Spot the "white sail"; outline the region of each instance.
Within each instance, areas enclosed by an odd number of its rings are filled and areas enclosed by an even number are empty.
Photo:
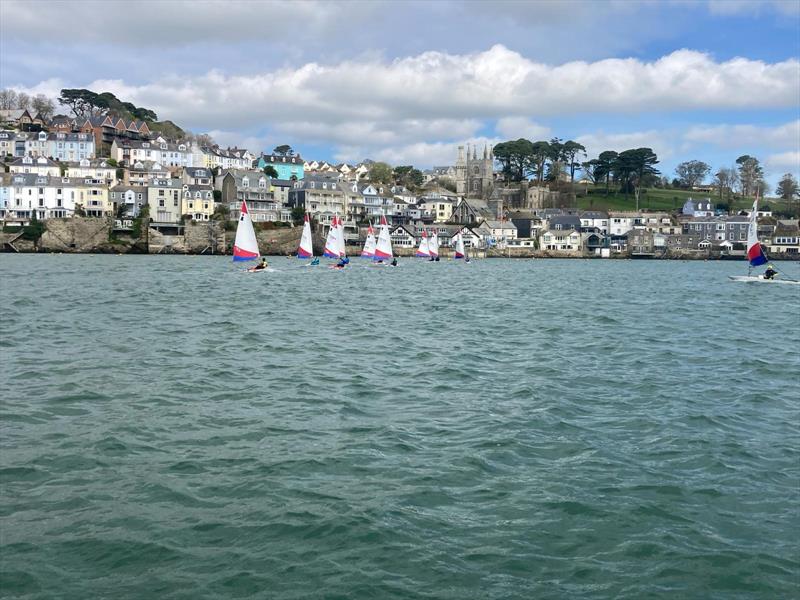
[[[306,212],[304,219],[304,224],[300,242],[297,253],[297,257],[302,259],[313,258],[313,249],[312,238],[309,215]]]
[[[374,255],[377,243],[377,241],[374,234],[374,230],[371,223],[370,223],[364,247],[362,251],[361,256],[367,258],[372,258]]]
[[[423,229],[420,244],[415,256],[422,258],[430,258],[429,243],[426,230]]]
[[[385,216],[382,216],[381,218],[379,235],[377,241],[374,258],[376,260],[382,260],[391,259],[393,256],[389,228]]]
[[[323,256],[330,258],[339,258],[338,229],[338,216],[335,215],[332,220],[330,226],[326,239]]]
[[[244,261],[256,259],[260,256],[259,250],[253,226],[246,203],[243,201],[241,206],[239,219],[233,249],[233,261]]]
[[[438,235],[435,230],[434,230],[429,239],[429,252],[431,257],[436,258],[439,256],[439,246]]]
[[[457,259],[461,259],[465,258],[465,247],[463,237],[460,230],[456,235],[454,258]]]
[[[342,258],[346,257],[346,252],[344,232],[344,224],[343,219],[339,218],[338,220],[338,224],[337,241],[339,253],[339,257]]]

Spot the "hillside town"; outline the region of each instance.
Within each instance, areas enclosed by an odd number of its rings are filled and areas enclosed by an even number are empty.
[[[34,221],[42,223],[79,218],[107,220],[113,235],[141,234],[142,228],[174,241],[196,226],[216,222],[232,225],[238,218],[241,202],[246,201],[253,220],[262,230],[296,226],[308,212],[320,238],[324,237],[335,215],[344,220],[345,242],[355,247],[363,243],[368,225],[385,216],[390,224],[393,247],[411,254],[424,233],[437,232],[442,248],[449,248],[454,234],[461,233],[466,246],[491,256],[694,257],[740,257],[744,255],[749,212],[719,210],[702,188],[674,211],[615,211],[578,209],[572,189],[536,180],[510,182],[502,176],[492,147],[460,146],[452,164],[417,172],[417,178],[376,176],[376,163],[366,160],[356,165],[304,158],[285,144],[268,153],[207,143],[202,139],[173,139],[151,129],[146,121],[103,114],[83,119],[58,114],[49,118],[27,110],[2,110],[0,140],[0,213],[5,251],[19,250],[14,243]],[[759,237],[773,258],[800,258],[800,236],[797,219],[780,218],[765,204],[759,212]],[[167,243],[161,250],[182,247]]]

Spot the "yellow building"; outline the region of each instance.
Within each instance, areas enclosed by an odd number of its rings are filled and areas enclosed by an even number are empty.
[[[209,221],[214,212],[214,206],[213,191],[210,185],[193,185],[183,184],[181,215],[189,215],[194,221]]]

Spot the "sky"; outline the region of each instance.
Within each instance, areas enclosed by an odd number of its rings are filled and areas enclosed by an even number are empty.
[[[146,0],[136,3],[81,0],[0,0],[0,87],[55,97],[65,87],[111,92],[189,130],[211,134],[220,144],[243,146],[257,153],[287,142],[306,159],[354,162],[367,158],[424,167],[453,164],[459,144],[487,145],[510,139],[573,139],[585,145],[588,159],[603,151],[649,146],[659,155],[661,172],[672,179],[677,163],[697,158],[716,168],[731,166],[742,153],[759,157],[773,186],[786,171],[800,177],[800,0],[598,0],[457,2],[452,0],[390,1]]]

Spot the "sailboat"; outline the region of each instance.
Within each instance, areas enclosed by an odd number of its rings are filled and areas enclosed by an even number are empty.
[[[327,235],[324,249],[323,256],[327,258],[340,258],[340,251],[338,239],[338,215],[334,215]]]
[[[374,257],[377,241],[374,234],[374,230],[371,222],[370,222],[364,247],[361,253],[361,257],[368,258],[372,258]]]
[[[345,262],[349,262],[346,257],[346,250],[344,232],[344,224],[343,219],[339,218],[338,220],[337,235],[337,243],[339,254],[339,258],[344,260]]]
[[[729,276],[731,280],[741,282],[766,283],[791,284],[798,285],[800,281],[790,279],[768,278],[763,275],[752,275],[752,268],[767,264],[768,260],[764,251],[758,239],[757,232],[757,212],[758,198],[754,202],[748,226],[747,245],[747,258],[749,262],[748,275],[744,276]]]
[[[297,253],[297,258],[304,259],[313,259],[313,253],[312,236],[309,216],[307,212],[304,217],[304,225]]]
[[[381,216],[379,236],[378,236],[373,260],[381,262],[391,260],[393,257],[390,234],[388,225],[385,216]]]
[[[465,259],[466,257],[465,247],[462,235],[460,231],[456,233],[456,237],[454,253],[454,259]]]
[[[421,240],[418,248],[416,252],[416,256],[422,258],[430,258],[429,242],[426,230],[423,228]]]
[[[252,222],[246,202],[244,200],[241,205],[240,214],[233,249],[233,261],[246,261],[258,259],[260,254]]]
[[[438,235],[435,229],[434,229],[429,239],[428,244],[428,248],[430,256],[431,261],[439,261],[439,246]]]

